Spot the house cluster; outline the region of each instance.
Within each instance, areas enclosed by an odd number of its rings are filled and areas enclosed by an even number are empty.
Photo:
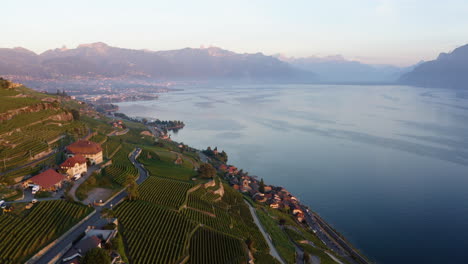
[[[301,223],[305,220],[303,211],[299,200],[283,187],[278,187],[270,185],[264,185],[258,180],[256,176],[250,176],[246,173],[239,171],[236,167],[223,164],[217,168],[222,172],[223,172],[230,185],[235,189],[243,193],[247,193],[254,200],[260,203],[263,203],[275,209],[283,209],[288,211],[295,217],[297,221]]]
[[[66,152],[67,158],[63,163],[59,165],[59,169],[49,169],[28,179],[23,183],[25,187],[32,187],[32,191],[34,195],[37,191],[54,191],[61,188],[64,182],[72,179],[77,180],[88,171],[88,166],[102,163],[103,159],[101,144],[85,140],[81,140],[73,143],[66,147]]]
[[[117,219],[113,219],[112,225],[106,225],[112,228],[100,227],[102,228],[97,228],[93,226],[88,226],[86,230],[83,238],[71,246],[71,247],[62,257],[61,263],[66,264],[79,264],[81,258],[85,256],[86,253],[92,249],[97,248],[110,248],[111,240],[116,237],[118,232],[117,225]],[[123,263],[120,256],[118,252],[114,251],[110,252],[111,259],[111,263]]]
[[[126,127],[123,122],[122,120],[115,120],[117,121],[112,121],[110,124],[115,128],[125,129]]]

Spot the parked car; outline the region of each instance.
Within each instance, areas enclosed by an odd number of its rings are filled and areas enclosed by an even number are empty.
[[[32,188],[32,194],[35,194],[39,191],[40,187],[39,185],[33,185]]]
[[[6,206],[6,204],[4,200],[0,200],[0,208],[4,209]]]
[[[34,199],[31,201],[33,204],[38,202],[37,199]]]

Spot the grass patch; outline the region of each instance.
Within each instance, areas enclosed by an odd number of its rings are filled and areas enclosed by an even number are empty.
[[[272,218],[272,217],[262,210],[257,210],[257,214],[264,227],[271,237],[274,244],[279,253],[282,257],[287,263],[295,263],[295,248],[293,244],[290,240],[287,234],[281,228],[277,220]]]

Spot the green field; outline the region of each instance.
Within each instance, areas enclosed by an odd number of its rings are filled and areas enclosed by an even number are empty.
[[[49,201],[47,202],[40,202],[30,209],[22,212],[18,215],[7,213],[0,214],[0,263],[22,263],[43,247],[64,233],[70,228],[91,212],[93,209],[77,204],[64,201]]]
[[[158,148],[150,148],[150,150],[145,149],[142,153],[139,158],[139,162],[141,162],[150,173],[151,175],[179,180],[187,181],[191,181],[191,178],[196,176],[198,174],[194,169],[193,164],[188,157],[183,157],[183,163],[179,165],[175,163],[177,156],[176,154],[164,149]]]

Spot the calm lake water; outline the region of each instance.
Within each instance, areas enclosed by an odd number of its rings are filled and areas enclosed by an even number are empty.
[[[186,127],[173,136],[174,140],[183,142],[197,148],[215,146],[228,152],[230,163],[264,179],[267,183],[284,186],[317,212],[369,257],[379,263],[468,263],[468,92],[398,86],[283,85],[272,86],[251,86],[205,88],[201,87],[163,94],[157,101],[120,103],[121,112],[134,116],[185,121]]]

